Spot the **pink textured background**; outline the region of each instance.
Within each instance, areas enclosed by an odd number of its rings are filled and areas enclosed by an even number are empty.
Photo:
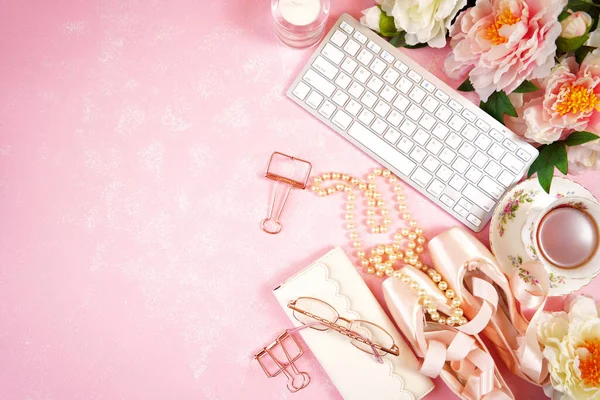
[[[272,183],[261,176],[271,151],[278,150],[311,160],[317,172],[337,170],[361,175],[376,164],[282,95],[311,52],[286,49],[273,37],[268,0],[194,0],[16,1],[0,0],[0,323],[0,396],[3,400],[106,399],[291,399],[281,379],[268,380],[250,356],[289,324],[270,293],[280,281],[337,244],[349,250],[341,225],[341,198],[324,201],[307,192],[292,194],[283,232],[275,237],[262,233],[257,224],[264,217]],[[411,209],[430,237],[457,222],[411,190],[407,191]],[[310,354],[299,364],[313,374],[314,382],[294,399],[336,399],[341,398]],[[447,51],[420,50],[409,53],[437,74]],[[357,16],[360,9],[373,5],[371,0],[335,2],[330,24],[345,10]],[[542,391],[508,377],[519,399],[542,398]],[[575,178],[600,195],[596,174]],[[448,392],[441,383],[430,398],[443,398]],[[597,282],[586,289],[590,293],[600,288]],[[377,293],[379,281],[368,280]]]

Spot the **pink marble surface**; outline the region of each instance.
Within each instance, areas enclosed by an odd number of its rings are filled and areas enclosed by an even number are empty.
[[[36,2],[0,0],[0,301],[0,399],[290,399],[281,379],[266,379],[251,354],[289,324],[270,293],[276,284],[336,244],[349,250],[341,224],[341,199],[321,200],[307,192],[292,194],[282,234],[268,237],[257,226],[265,214],[271,183],[261,176],[271,151],[278,150],[311,160],[317,171],[337,170],[361,175],[376,164],[284,97],[284,92],[311,52],[286,49],[276,41],[271,25],[268,1],[129,0]],[[410,206],[430,237],[457,222],[413,191],[407,190]],[[313,374],[313,383],[294,399],[339,399],[338,393],[310,354],[300,364]],[[409,53],[437,74],[447,51],[417,50]],[[543,398],[542,391],[508,376],[518,399]],[[334,2],[331,22],[345,10],[355,15],[372,1]],[[575,178],[600,196],[595,174]],[[430,398],[447,398],[448,392],[440,382]],[[370,287],[379,294],[379,281],[368,279]],[[585,289],[589,294],[600,288],[598,282]]]

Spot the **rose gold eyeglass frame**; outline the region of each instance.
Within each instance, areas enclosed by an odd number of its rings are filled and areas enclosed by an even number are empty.
[[[399,349],[390,333],[380,326],[372,322],[365,320],[353,320],[342,317],[334,307],[325,301],[311,297],[299,297],[298,299],[289,301],[287,306],[294,311],[306,316],[316,321],[316,324],[312,323],[309,325],[316,325],[311,327],[318,330],[315,326],[322,325],[339,333],[353,340],[371,347],[372,351],[365,350],[359,347],[353,342],[352,343],[356,348],[362,351],[375,356],[378,362],[383,362],[379,352],[399,356]],[[336,323],[339,320],[343,321],[350,325],[353,323],[358,323],[363,322],[374,326],[380,329],[388,335],[392,341],[393,345],[389,348],[372,341],[360,334],[346,327]],[[328,320],[297,307],[298,300],[308,300],[315,301],[323,304],[335,311],[337,318],[333,321]],[[294,316],[300,323],[306,324],[299,319],[298,319],[294,312]]]

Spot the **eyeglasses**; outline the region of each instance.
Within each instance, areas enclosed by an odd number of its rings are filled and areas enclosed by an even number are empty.
[[[292,309],[295,319],[313,329],[321,331],[333,330],[351,339],[351,343],[360,350],[374,356],[378,362],[384,362],[380,357],[389,354],[399,356],[399,349],[395,343],[393,338],[385,329],[374,323],[364,320],[353,320],[342,317],[335,308],[328,303],[319,299],[311,297],[301,297],[295,300],[289,301],[288,308]],[[339,325],[339,321],[345,322],[347,326]]]

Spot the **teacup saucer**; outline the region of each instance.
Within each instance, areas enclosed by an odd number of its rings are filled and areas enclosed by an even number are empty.
[[[534,279],[528,272],[521,268],[522,263],[533,260],[521,240],[521,233],[527,219],[528,211],[534,207],[540,207],[547,204],[553,199],[576,196],[586,198],[597,201],[589,191],[577,183],[562,177],[554,177],[551,188],[550,194],[546,194],[540,186],[536,178],[529,179],[517,185],[504,195],[498,204],[490,223],[490,243],[492,251],[496,257],[500,266],[507,275],[515,268],[519,268],[521,278],[528,282]],[[592,278],[575,279],[565,277],[549,272],[551,286],[549,296],[558,296],[565,295],[578,290],[590,282]]]

